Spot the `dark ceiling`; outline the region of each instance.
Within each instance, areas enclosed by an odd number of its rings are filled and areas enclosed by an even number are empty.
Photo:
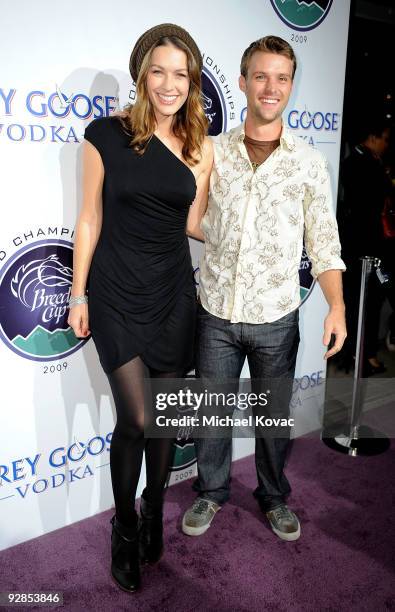
[[[395,0],[354,0],[352,3],[352,9],[353,13],[362,18],[383,22],[395,25]]]
[[[344,112],[343,132],[345,139],[353,141],[358,140],[360,128],[365,122],[368,116],[374,116],[386,118],[392,123],[395,118],[395,77],[392,64],[395,56],[395,0],[352,0],[351,5],[348,51],[345,85]]]

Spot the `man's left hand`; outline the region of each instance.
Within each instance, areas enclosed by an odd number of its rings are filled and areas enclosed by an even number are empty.
[[[324,322],[324,329],[323,344],[327,347],[330,342],[332,334],[335,336],[335,342],[332,348],[325,353],[324,359],[328,359],[340,351],[347,336],[344,308],[331,308]]]

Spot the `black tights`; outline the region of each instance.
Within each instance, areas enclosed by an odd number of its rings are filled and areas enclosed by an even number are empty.
[[[148,369],[140,358],[136,357],[108,375],[117,413],[117,421],[112,438],[110,452],[110,463],[112,483],[117,519],[125,526],[135,525],[136,517],[134,506],[136,491],[140,475],[143,453],[145,449],[146,469],[146,487],[143,497],[153,504],[161,504],[173,447],[173,439],[145,439],[144,434],[144,379],[148,375],[152,378],[181,378],[181,373],[165,373]]]

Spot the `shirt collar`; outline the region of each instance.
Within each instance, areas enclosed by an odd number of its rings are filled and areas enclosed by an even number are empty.
[[[292,133],[282,123],[282,129],[280,137],[280,145],[282,148],[286,147],[289,151],[293,151],[295,148],[295,139]],[[235,128],[234,129],[231,136],[231,140],[232,144],[243,143],[245,136],[245,121]]]

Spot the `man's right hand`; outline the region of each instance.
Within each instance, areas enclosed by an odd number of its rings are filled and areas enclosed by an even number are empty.
[[[67,322],[73,330],[77,338],[84,338],[90,335],[89,325],[89,321],[88,308],[87,304],[79,304],[70,308]]]

